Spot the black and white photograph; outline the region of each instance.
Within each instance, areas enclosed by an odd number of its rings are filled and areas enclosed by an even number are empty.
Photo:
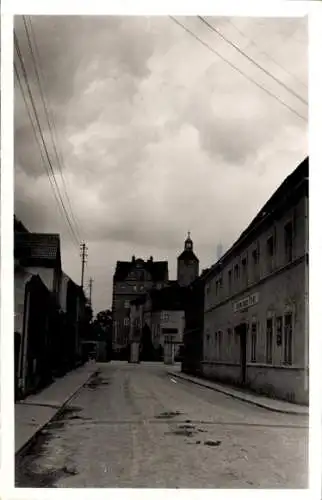
[[[309,167],[308,16],[266,17],[191,15],[146,16],[84,15],[15,15],[13,39],[14,117],[14,450],[15,488],[301,489],[309,488]]]

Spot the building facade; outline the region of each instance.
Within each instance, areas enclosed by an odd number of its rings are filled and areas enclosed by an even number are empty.
[[[205,284],[205,299],[202,372],[207,377],[248,386],[256,391],[279,398],[303,404],[308,404],[308,368],[309,364],[308,351],[308,157],[282,184],[236,242],[210,270],[207,274]]]
[[[209,269],[205,269],[198,278],[189,285],[186,296],[184,313],[185,317],[185,326],[183,340],[184,350],[183,348],[182,370],[183,372],[195,375],[200,375],[201,371],[203,356],[203,342],[204,320],[204,307],[205,285],[205,278]]]
[[[142,259],[136,259],[134,255],[131,261],[118,261],[113,278],[113,294],[112,305],[113,327],[113,350],[117,351],[119,349],[126,347],[128,344],[130,332],[130,305],[131,301],[145,294],[149,290],[154,289],[160,289],[165,286],[168,281],[168,261],[154,261],[152,257],[146,261]]]

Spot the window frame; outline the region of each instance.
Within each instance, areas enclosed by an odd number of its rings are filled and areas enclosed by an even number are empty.
[[[258,322],[254,320],[251,323],[251,354],[250,359],[251,363],[256,363],[257,355],[257,342],[258,326]],[[255,331],[254,329],[255,326]]]
[[[284,259],[286,264],[288,264],[292,262],[294,257],[294,224],[292,219],[289,219],[284,225]],[[290,228],[290,231],[287,231],[287,228]],[[287,236],[288,234],[289,238],[288,240]],[[290,251],[290,256],[289,254]]]
[[[293,362],[293,351],[294,333],[293,335],[294,329],[294,312],[292,311],[285,311],[283,317],[283,364],[287,366],[292,366]],[[286,342],[287,336],[288,338],[286,330],[287,326],[290,326],[290,342]],[[289,316],[291,317],[291,321],[289,325],[286,324],[286,317],[287,317]]]
[[[274,320],[273,316],[268,316],[266,319],[266,354],[265,352],[266,358],[266,363],[271,365],[272,363],[273,365],[273,348],[274,328]],[[268,328],[268,324],[270,322],[271,326],[270,331]]]

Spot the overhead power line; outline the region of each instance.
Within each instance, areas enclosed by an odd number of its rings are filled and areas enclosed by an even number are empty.
[[[248,60],[267,75],[270,77],[280,85],[306,105],[309,103],[287,85],[258,63],[250,56],[241,49],[233,42],[226,37],[216,28],[205,19],[201,16],[197,16],[200,21],[205,24],[208,28],[219,36],[227,43],[240,53],[244,57]]]
[[[50,182],[53,192],[55,198],[59,209],[64,220],[65,220],[65,214],[62,208],[60,201],[56,192],[54,183],[47,168],[46,164],[46,160],[44,154],[42,150],[41,143],[37,133],[36,127],[33,120],[28,104],[27,99],[17,68],[16,64],[14,62],[14,69],[15,73],[20,89],[22,96],[30,122],[32,127],[36,142],[38,146],[45,170]],[[74,235],[69,225],[66,226],[70,232],[73,241]]]
[[[62,181],[66,199],[69,206],[70,214],[74,224],[78,239],[79,240],[81,239],[80,235],[79,226],[75,217],[71,203],[68,193],[63,173],[63,169],[61,164],[61,160],[57,150],[56,144],[57,140],[57,135],[55,142],[54,131],[54,125],[53,114],[49,104],[47,107],[46,99],[44,93],[42,89],[41,78],[42,74],[41,73],[40,58],[36,41],[30,17],[29,19],[31,35],[32,36],[38,59],[39,71],[38,70],[36,57],[33,50],[31,39],[28,28],[25,15],[23,17],[23,21],[27,38],[29,49],[32,59],[41,98],[44,108],[46,119],[51,137],[52,142],[60,174]]]
[[[169,16],[172,21],[174,22],[187,32],[209,50],[216,55],[248,80],[254,84],[259,88],[276,100],[294,114],[307,123],[307,118],[306,118],[286,103],[275,94],[270,91],[245,73],[214,49],[207,43],[205,42],[192,31],[183,24],[179,22],[175,17]]]
[[[14,32],[14,43],[15,47],[20,63],[28,93],[29,97],[35,117],[41,140],[45,153],[48,164],[52,175],[52,179],[55,184],[56,190],[65,215],[66,219],[77,245],[79,241],[71,222],[59,189],[50,157],[48,151],[44,137],[42,131],[41,126],[38,115],[34,100],[29,83],[27,74],[22,55],[20,50],[18,38]],[[17,70],[16,68],[16,73],[18,73]]]
[[[274,58],[269,54],[252,39],[248,36],[229,19],[227,19],[227,22],[233,26],[236,31],[240,34],[247,40],[251,43],[250,44],[257,48],[258,51],[263,54],[266,58],[270,60],[277,66],[290,76],[293,78],[300,84],[306,88],[308,88],[308,86],[301,80],[295,75],[283,66]]]

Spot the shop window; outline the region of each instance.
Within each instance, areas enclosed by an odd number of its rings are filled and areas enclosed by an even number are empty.
[[[290,222],[285,225],[284,230],[284,240],[285,258],[285,262],[288,263],[292,261],[293,257],[293,227],[292,222]]]
[[[127,300],[124,302],[124,306],[126,309],[130,308],[130,304],[129,300]]]
[[[273,320],[270,318],[268,318],[266,324],[266,362],[269,364],[273,363],[272,362],[272,354],[273,334]]]
[[[251,362],[256,362],[256,358],[257,342],[257,325],[255,321],[251,326]]]
[[[292,365],[292,333],[293,335],[292,328],[292,313],[287,313],[284,317],[284,363],[288,365]]]

